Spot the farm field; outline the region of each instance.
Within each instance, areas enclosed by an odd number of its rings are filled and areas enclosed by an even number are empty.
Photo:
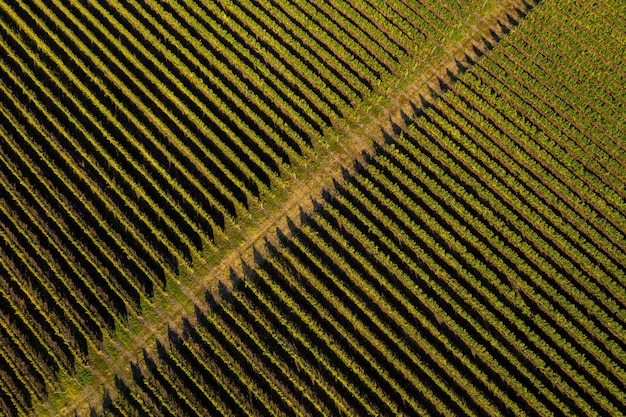
[[[7,415],[444,415],[622,415],[626,407],[626,180],[625,5],[609,0],[588,5],[578,1],[511,2],[497,7],[489,2],[369,1],[358,2],[254,1],[36,1],[0,1],[0,216],[0,410]],[[453,73],[443,64],[447,47],[459,53]],[[290,196],[303,199],[297,217],[284,207]],[[435,88],[424,75],[430,67],[442,70]],[[238,256],[237,266],[216,273],[213,265],[227,265]],[[281,218],[287,229],[265,219]]]

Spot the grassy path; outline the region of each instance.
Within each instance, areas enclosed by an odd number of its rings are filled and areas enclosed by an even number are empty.
[[[151,353],[155,348],[155,340],[166,334],[168,329],[179,329],[182,317],[188,317],[193,324],[195,305],[205,310],[209,306],[204,296],[208,291],[219,301],[219,283],[229,289],[232,285],[230,275],[242,276],[242,264],[254,264],[254,250],[264,255],[265,239],[278,246],[276,230],[289,235],[289,222],[299,225],[301,212],[309,213],[313,211],[314,199],[320,199],[323,191],[334,192],[334,182],[342,183],[345,171],[353,175],[355,162],[364,163],[365,155],[372,154],[376,143],[383,144],[384,133],[391,135],[397,127],[404,128],[407,121],[421,105],[419,97],[430,100],[464,67],[468,67],[486,48],[485,40],[495,45],[494,36],[502,36],[501,22],[512,29],[508,16],[520,20],[519,11],[527,11],[528,7],[523,0],[507,0],[483,13],[478,11],[474,21],[455,31],[423,62],[418,62],[395,87],[387,99],[379,97],[379,104],[370,107],[365,103],[356,109],[352,117],[340,123],[326,145],[319,147],[317,160],[311,161],[311,165],[297,170],[284,189],[276,191],[276,197],[263,206],[258,205],[251,207],[251,217],[238,226],[230,226],[224,235],[231,237],[228,241],[216,242],[220,249],[195,262],[193,269],[181,266],[183,274],[179,280],[170,278],[166,293],[157,293],[151,305],[146,305],[144,315],[139,318],[131,318],[126,329],[120,329],[105,339],[103,351],[94,353],[88,366],[79,366],[75,376],[62,375],[60,389],[51,395],[49,403],[37,405],[35,415],[73,416],[88,414],[89,407],[100,408],[104,391],[114,394],[113,384],[116,376],[128,382],[132,380],[130,364],[141,359],[143,349]]]

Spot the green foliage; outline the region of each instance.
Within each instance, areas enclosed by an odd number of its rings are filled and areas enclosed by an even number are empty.
[[[509,10],[508,23],[522,21],[490,50],[414,118],[412,126],[376,151],[363,169],[339,186],[277,248],[268,243],[268,252],[222,303],[164,334],[132,364],[132,380],[117,382],[103,415],[569,415],[620,415],[626,407],[626,188],[625,101],[621,58],[626,47],[623,7],[609,0],[587,5],[574,1],[546,0],[530,10]],[[176,305],[188,313],[194,306],[188,292],[204,262],[212,265],[267,211],[275,210],[290,179],[323,168],[323,157],[341,147],[340,128],[394,103],[389,93],[431,53],[461,39],[496,2],[369,1],[98,1],[19,1],[0,4],[0,411],[8,415],[27,415],[34,405],[61,412],[106,370],[107,358],[119,358],[151,329]]]

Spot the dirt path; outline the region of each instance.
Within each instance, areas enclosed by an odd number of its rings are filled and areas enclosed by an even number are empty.
[[[323,191],[333,192],[334,182],[343,183],[343,169],[354,175],[355,161],[365,164],[363,153],[373,155],[374,143],[383,144],[383,131],[392,136],[395,127],[406,127],[405,119],[414,115],[415,109],[420,107],[420,95],[430,101],[433,93],[440,94],[442,83],[449,84],[460,71],[460,67],[469,67],[485,49],[484,38],[494,45],[493,35],[502,36],[502,28],[499,22],[505,23],[511,29],[506,12],[519,21],[515,8],[526,11],[527,7],[524,0],[505,0],[470,28],[462,40],[448,45],[446,53],[435,61],[429,59],[428,68],[417,68],[407,75],[405,82],[391,94],[388,104],[374,115],[367,114],[358,122],[352,121],[349,127],[338,128],[341,140],[330,151],[320,150],[321,166],[317,169],[310,169],[300,178],[291,180],[286,191],[287,197],[279,202],[279,209],[268,210],[260,216],[254,224],[232,232],[246,237],[238,246],[227,249],[217,265],[200,268],[204,278],[186,282],[181,289],[187,301],[180,302],[181,297],[166,293],[157,304],[147,309],[151,317],[135,319],[133,328],[123,332],[129,339],[123,344],[116,340],[105,341],[106,345],[118,352],[115,356],[104,353],[94,356],[92,383],[83,388],[69,377],[63,385],[65,393],[56,395],[56,406],[42,406],[37,409],[37,415],[87,415],[90,407],[101,408],[102,396],[105,390],[114,395],[114,377],[118,376],[125,381],[132,381],[130,364],[141,359],[143,350],[155,355],[155,340],[165,340],[168,329],[179,330],[183,316],[195,322],[194,305],[204,309],[209,308],[203,294],[209,292],[219,300],[218,283],[229,288],[231,271],[242,277],[242,264],[254,265],[253,248],[264,256],[266,239],[273,245],[278,245],[277,228],[285,235],[290,235],[288,221],[300,225],[300,212],[313,213],[313,199],[320,200]],[[198,275],[198,271],[189,271],[192,275]]]

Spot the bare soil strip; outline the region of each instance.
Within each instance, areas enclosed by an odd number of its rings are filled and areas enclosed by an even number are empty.
[[[433,58],[416,66],[391,94],[385,106],[372,112],[357,108],[354,114],[361,114],[359,121],[353,120],[341,126],[336,126],[338,142],[329,144],[328,150],[320,149],[316,169],[309,169],[301,177],[292,179],[272,207],[261,211],[252,222],[240,229],[226,230],[234,236],[243,236],[239,244],[220,252],[221,260],[215,265],[202,265],[193,270],[187,267],[186,274],[191,277],[180,285],[183,295],[165,294],[151,306],[146,306],[146,316],[133,321],[128,328],[119,332],[129,338],[123,343],[113,337],[107,339],[102,352],[93,354],[93,362],[87,369],[91,374],[89,384],[80,383],[77,377],[65,376],[61,382],[62,389],[52,395],[51,404],[36,406],[35,415],[59,415],[63,416],[86,415],[90,407],[101,410],[103,393],[115,396],[114,380],[116,376],[128,383],[132,382],[131,363],[141,361],[144,351],[151,355],[156,354],[155,341],[159,339],[166,345],[168,329],[179,330],[184,316],[195,323],[195,307],[205,310],[209,307],[205,294],[209,293],[217,300],[221,299],[219,287],[228,289],[232,287],[231,276],[243,277],[243,265],[254,265],[254,253],[265,255],[266,242],[278,247],[277,229],[289,237],[290,233],[289,223],[300,225],[301,213],[313,213],[316,199],[320,201],[323,191],[332,193],[336,183],[343,184],[345,172],[353,176],[355,164],[365,165],[365,155],[373,155],[375,146],[383,144],[385,134],[392,136],[422,107],[421,98],[432,100],[465,68],[469,67],[508,30],[513,30],[515,25],[531,7],[525,0],[507,0],[493,8],[469,27],[460,40],[453,42],[443,41],[446,51],[434,51]],[[219,242],[227,247],[229,242]]]

